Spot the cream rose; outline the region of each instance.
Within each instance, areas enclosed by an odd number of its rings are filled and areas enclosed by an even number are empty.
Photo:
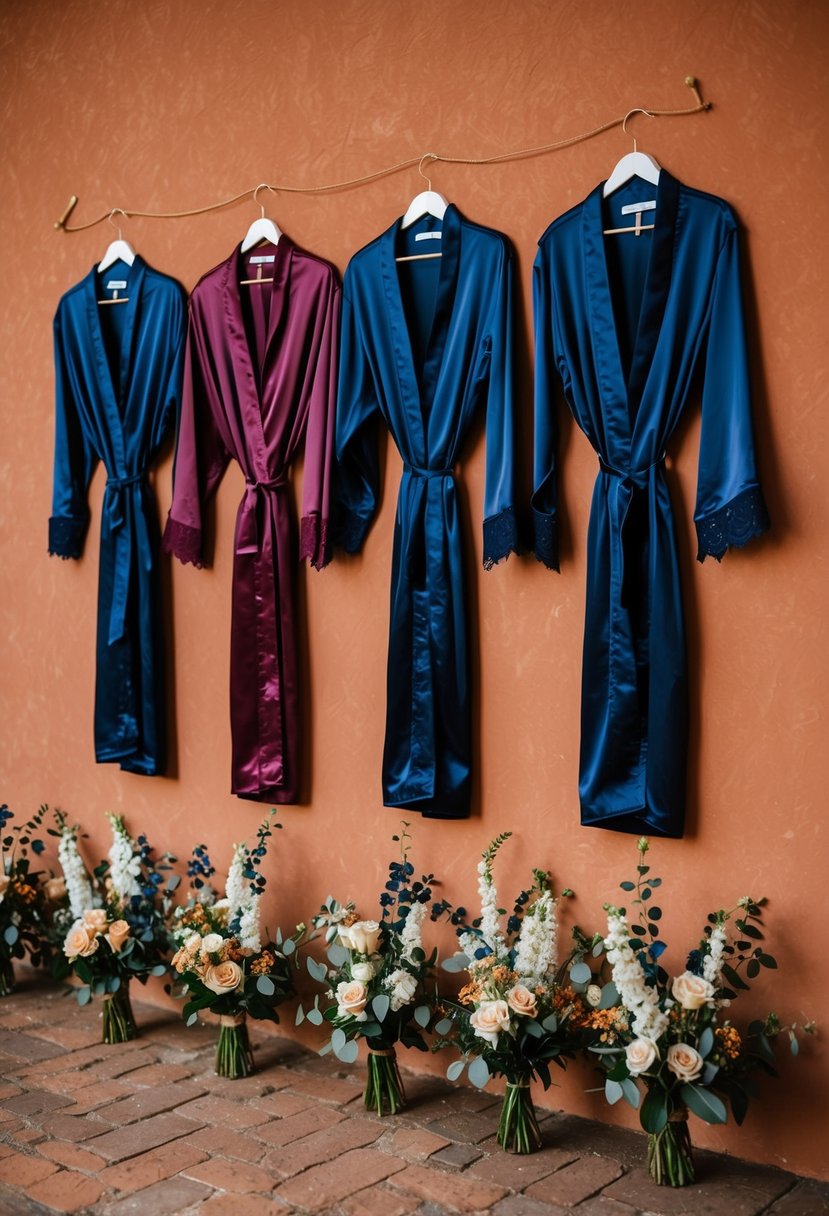
[[[83,914],[83,924],[87,931],[88,936],[92,937],[100,933],[104,933],[107,928],[107,915],[104,909],[88,909]]]
[[[203,953],[209,954],[221,951],[224,943],[224,939],[220,934],[214,933],[209,933],[200,941],[200,947]]]
[[[240,986],[243,976],[242,970],[237,963],[227,960],[216,965],[207,967],[202,978],[203,984],[212,991],[220,995],[234,991]]]
[[[0,874],[0,897],[4,896],[8,888],[10,881],[10,877],[5,874]]]
[[[632,1076],[638,1076],[648,1070],[656,1060],[658,1054],[656,1046],[651,1040],[644,1038],[638,1038],[626,1046],[626,1059],[628,1070]]]
[[[96,935],[90,936],[84,924],[76,924],[69,931],[66,937],[63,948],[67,958],[71,960],[79,956],[88,957],[98,949],[98,940]]]
[[[524,984],[517,984],[506,993],[506,999],[509,1006],[516,1013],[529,1018],[537,1018],[537,997]]]
[[[590,984],[585,992],[587,1004],[593,1008],[598,1008],[601,1002],[602,994],[602,990],[600,986],[596,984]]]
[[[497,1046],[499,1032],[510,1030],[509,1006],[505,1000],[484,1000],[470,1017],[470,1024],[477,1035],[485,1040],[493,1047]]]
[[[715,992],[713,985],[707,980],[688,971],[674,978],[672,985],[672,995],[684,1010],[696,1010],[705,1005],[709,1005],[713,1003]]]
[[[366,1020],[365,1009],[368,997],[368,992],[364,984],[356,980],[349,982],[342,982],[337,986],[336,995],[338,1006],[338,1016],[350,1015],[360,1020]]]
[[[129,937],[131,932],[129,924],[124,920],[118,920],[111,923],[106,938],[110,946],[115,953],[119,953]]]
[[[56,903],[61,901],[67,896],[65,878],[61,877],[54,877],[45,881],[44,886],[44,892],[48,900]]]
[[[374,954],[377,950],[380,938],[380,924],[373,920],[365,920],[356,922],[346,928],[351,944],[351,948],[358,953],[368,956]]]
[[[680,1043],[672,1045],[668,1048],[666,1059],[668,1068],[680,1081],[691,1082],[698,1078],[703,1068],[703,1060],[697,1050],[688,1044]]]
[[[370,962],[355,963],[351,968],[351,974],[353,979],[363,984],[368,984],[375,975],[375,966]]]

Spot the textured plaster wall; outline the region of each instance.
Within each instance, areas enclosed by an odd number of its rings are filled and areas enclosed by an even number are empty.
[[[258,807],[229,796],[228,662],[232,531],[243,478],[234,465],[218,493],[212,570],[166,566],[175,757],[167,779],[144,779],[93,763],[92,712],[98,533],[104,470],[92,485],[93,522],[84,560],[67,564],[46,557],[53,433],[52,316],[58,297],[99,259],[112,233],[105,225],[76,237],[51,230],[71,191],[81,195],[77,221],[115,205],[175,210],[207,203],[268,179],[307,184],[349,178],[426,150],[481,156],[570,136],[636,105],[685,106],[684,75],[696,73],[716,107],[703,117],[635,121],[644,146],[682,180],[730,199],[742,217],[761,471],[774,525],[772,536],[717,563],[695,564],[691,526],[699,422],[691,419],[671,447],[669,477],[678,520],[691,661],[693,702],[688,837],[656,846],[672,967],[679,970],[709,911],[746,893],[767,894],[776,974],[766,974],[745,1006],[825,1021],[826,720],[827,379],[826,49],[829,9],[817,0],[659,0],[622,9],[599,0],[501,0],[317,2],[5,0],[0,9],[0,90],[4,148],[0,234],[2,433],[0,476],[1,793],[19,814],[48,800],[88,827],[91,857],[105,847],[104,810],[123,810],[133,828],[182,853],[204,839],[218,858],[257,824]],[[565,530],[560,577],[524,557],[484,575],[479,563],[484,454],[480,430],[464,455],[472,602],[479,620],[476,672],[479,755],[476,814],[468,822],[415,822],[416,861],[441,873],[450,900],[472,902],[476,856],[497,830],[515,831],[499,875],[507,899],[537,863],[578,892],[566,915],[593,926],[635,862],[633,838],[579,828],[576,788],[586,525],[596,457],[566,419],[561,444]],[[309,638],[311,789],[308,805],[285,809],[278,851],[270,862],[270,922],[307,916],[330,890],[371,914],[400,815],[380,804],[390,546],[400,460],[389,448],[382,510],[362,556],[301,577]],[[617,131],[560,153],[496,167],[440,166],[433,183],[472,218],[507,231],[516,248],[522,287],[521,487],[526,502],[530,463],[530,271],[536,240],[549,221],[585,195],[629,146]],[[694,1129],[695,1142],[818,1175],[826,1172],[824,1106],[829,1059],[819,1043],[787,1067],[742,1128]],[[413,169],[364,187],[316,197],[280,194],[272,211],[293,239],[344,267],[351,253],[390,224],[422,184]],[[201,273],[226,256],[256,213],[248,201],[209,216],[173,222],[131,221],[125,232],[148,261],[192,287]],[[548,1098],[570,1110],[631,1123],[634,1117],[582,1092],[589,1075],[579,1067]],[[155,477],[161,511],[170,504],[171,450]],[[443,1066],[418,1055],[416,1067]]]

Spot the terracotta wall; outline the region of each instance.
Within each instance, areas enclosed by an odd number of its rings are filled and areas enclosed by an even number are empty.
[[[744,1004],[757,1012],[773,1006],[784,1019],[826,1018],[825,916],[827,745],[823,699],[826,686],[827,384],[826,44],[829,10],[820,0],[658,0],[622,8],[597,0],[460,0],[402,5],[394,0],[197,0],[28,1],[1,6],[0,57],[4,143],[0,259],[3,269],[0,619],[2,623],[2,796],[21,814],[48,800],[88,827],[95,856],[105,847],[103,811],[118,809],[159,844],[183,852],[204,839],[219,858],[257,823],[258,807],[229,796],[228,661],[232,530],[243,478],[231,467],[217,495],[215,565],[205,572],[167,564],[175,754],[169,778],[143,779],[92,762],[92,712],[98,533],[104,470],[92,485],[93,523],[84,560],[69,564],[46,557],[53,433],[52,315],[60,294],[87,272],[113,235],[106,225],[73,237],[51,229],[71,192],[80,194],[77,222],[112,206],[183,209],[231,195],[264,179],[311,184],[349,178],[426,150],[481,157],[572,135],[638,105],[686,106],[685,74],[696,73],[715,108],[692,119],[634,120],[645,147],[680,179],[731,200],[746,227],[746,273],[761,471],[774,525],[772,536],[717,563],[695,564],[692,529],[698,426],[693,418],[672,446],[670,480],[678,518],[694,699],[688,835],[653,850],[664,881],[665,934],[678,970],[710,911],[748,892],[769,895],[770,948],[781,961]],[[515,831],[500,873],[504,894],[517,890],[532,863],[546,866],[578,892],[566,915],[593,925],[635,863],[633,838],[578,827],[578,721],[587,515],[596,459],[581,434],[565,422],[562,445],[565,533],[562,573],[557,577],[526,557],[472,577],[479,622],[477,811],[468,822],[415,822],[416,860],[442,873],[450,899],[472,902],[477,854],[497,830]],[[312,790],[309,805],[286,809],[278,853],[269,864],[271,920],[307,916],[330,890],[372,912],[400,815],[380,804],[390,544],[400,460],[389,450],[382,510],[362,556],[301,577],[310,643]],[[530,467],[529,281],[536,240],[551,219],[583,197],[629,147],[617,131],[560,153],[495,167],[439,166],[433,183],[473,219],[507,231],[517,250],[523,294],[522,486],[527,493]],[[829,1061],[817,1043],[768,1085],[743,1130],[694,1128],[696,1142],[816,1175],[826,1171],[825,1134],[815,1132]],[[314,197],[280,194],[272,212],[295,241],[344,267],[351,253],[391,223],[422,184],[413,169],[365,187]],[[131,221],[125,234],[151,263],[190,286],[228,253],[257,213],[247,201],[210,216],[173,222]],[[479,560],[484,454],[480,432],[463,459],[471,544]],[[567,1109],[633,1123],[634,1117],[582,1092],[589,1076],[578,1068],[548,1098]],[[161,508],[170,505],[170,450],[155,478]],[[417,1057],[413,1065],[438,1069],[446,1063]]]

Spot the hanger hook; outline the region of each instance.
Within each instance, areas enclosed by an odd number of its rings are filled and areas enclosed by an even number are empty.
[[[263,204],[259,203],[258,196],[259,190],[266,189],[274,194],[276,193],[268,183],[262,182],[253,190],[253,200],[260,206],[261,218],[265,218],[265,208]]]
[[[432,152],[426,152],[420,159],[418,167],[418,171],[427,183],[428,189],[432,191],[432,183],[431,178],[426,175],[423,170],[423,163],[426,159],[435,162],[441,158],[436,154]]]
[[[123,215],[125,219],[129,217],[127,212],[120,208],[113,208],[107,217],[108,222],[116,229],[118,236],[118,240],[122,239],[122,231],[121,226],[113,221],[113,216],[118,214]]]
[[[629,110],[622,121],[622,128],[624,135],[628,134],[626,125],[630,117],[637,113],[641,113],[653,119],[657,116],[645,109],[639,107]],[[631,134],[633,145],[633,151],[637,152],[637,141],[635,136]]]

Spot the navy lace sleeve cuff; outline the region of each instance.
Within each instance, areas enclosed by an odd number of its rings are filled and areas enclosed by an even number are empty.
[[[518,526],[514,508],[510,507],[483,521],[483,564],[485,569],[489,570],[496,564],[508,557],[511,552],[519,553]]]
[[[53,516],[49,520],[49,540],[48,551],[50,555],[55,555],[65,559],[79,559],[82,555],[83,546],[88,523],[88,517],[57,517]]]
[[[302,517],[300,527],[300,561],[307,559],[315,569],[320,570],[330,562],[331,558],[328,521],[315,514]]]
[[[549,569],[559,572],[559,554],[558,527],[556,515],[540,511],[533,507],[532,513],[533,521],[533,550],[537,559]]]
[[[202,554],[202,534],[200,530],[181,523],[168,517],[162,540],[162,547],[164,551],[176,557],[184,564],[191,564],[202,569],[204,565]]]
[[[697,560],[702,563],[710,555],[720,562],[729,547],[741,547],[767,530],[771,526],[760,487],[754,486],[743,491],[720,509],[696,521],[698,544]]]
[[[334,543],[349,554],[356,554],[361,549],[372,520],[362,517],[344,507],[340,506],[334,526]]]

